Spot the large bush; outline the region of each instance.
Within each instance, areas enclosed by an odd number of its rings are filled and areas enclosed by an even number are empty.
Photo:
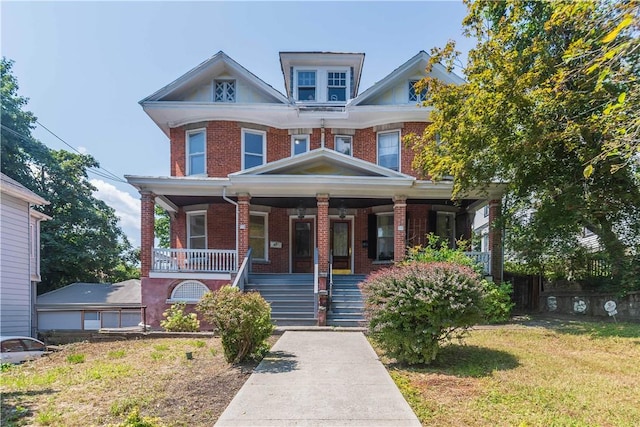
[[[485,289],[485,297],[482,302],[483,316],[488,323],[501,323],[506,322],[510,319],[512,310],[515,305],[512,301],[511,296],[513,292],[513,286],[508,282],[504,282],[499,284],[485,280],[482,281]]]
[[[438,262],[430,263],[409,262],[371,274],[360,286],[365,300],[365,311],[371,333],[387,353],[402,363],[415,364],[432,362],[436,357],[441,343],[452,339],[461,337],[467,328],[482,320],[482,301],[485,295],[483,285],[478,274],[471,267],[450,263]]]
[[[222,343],[226,360],[231,363],[238,363],[252,356],[260,356],[268,349],[266,341],[273,331],[273,326],[271,322],[271,306],[256,292],[244,293],[237,288],[229,286],[225,286],[217,291],[206,293],[198,304],[198,310],[221,334]]]
[[[199,330],[200,323],[195,313],[185,313],[186,303],[182,302],[174,304],[162,314],[165,319],[160,322],[161,326],[166,330],[172,332],[194,332]]]

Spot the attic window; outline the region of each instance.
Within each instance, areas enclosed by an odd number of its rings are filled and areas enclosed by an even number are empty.
[[[298,100],[303,101],[316,101],[316,71],[298,71],[297,75],[298,79]]]
[[[427,89],[425,87],[420,93],[416,93],[415,86],[418,82],[418,80],[413,80],[409,82],[409,102],[424,102],[426,98],[427,93]]]
[[[236,93],[235,86],[235,80],[216,80],[215,85],[214,102],[235,102],[235,97]]]
[[[328,72],[328,101],[346,101],[346,72]]]

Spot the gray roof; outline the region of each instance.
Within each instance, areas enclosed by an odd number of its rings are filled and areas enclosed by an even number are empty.
[[[52,305],[67,305],[71,306],[86,305],[92,305],[124,306],[141,305],[141,289],[140,280],[136,279],[131,279],[126,281],[112,284],[92,283],[75,283],[67,286],[41,295],[37,297],[37,306]]]
[[[18,182],[1,172],[0,173],[0,190],[4,193],[11,195],[27,202],[39,205],[47,205],[50,203]]]

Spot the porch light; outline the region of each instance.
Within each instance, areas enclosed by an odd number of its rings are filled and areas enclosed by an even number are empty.
[[[298,218],[300,219],[304,219],[305,215],[305,208],[303,207],[299,207],[297,210],[298,214]]]
[[[346,216],[346,208],[339,208],[339,217],[340,219],[344,219]]]

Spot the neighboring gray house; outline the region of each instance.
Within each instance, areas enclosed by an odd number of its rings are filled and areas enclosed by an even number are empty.
[[[118,328],[135,327],[143,320],[144,310],[141,304],[141,293],[140,280],[133,279],[122,282],[112,284],[76,283],[38,296],[36,306],[39,331],[60,330],[98,330],[102,328]]]
[[[36,291],[36,285],[40,280],[40,222],[51,218],[31,208],[35,206],[50,203],[19,183],[0,172],[0,335],[6,336],[10,335],[35,336],[34,313],[34,306]]]

